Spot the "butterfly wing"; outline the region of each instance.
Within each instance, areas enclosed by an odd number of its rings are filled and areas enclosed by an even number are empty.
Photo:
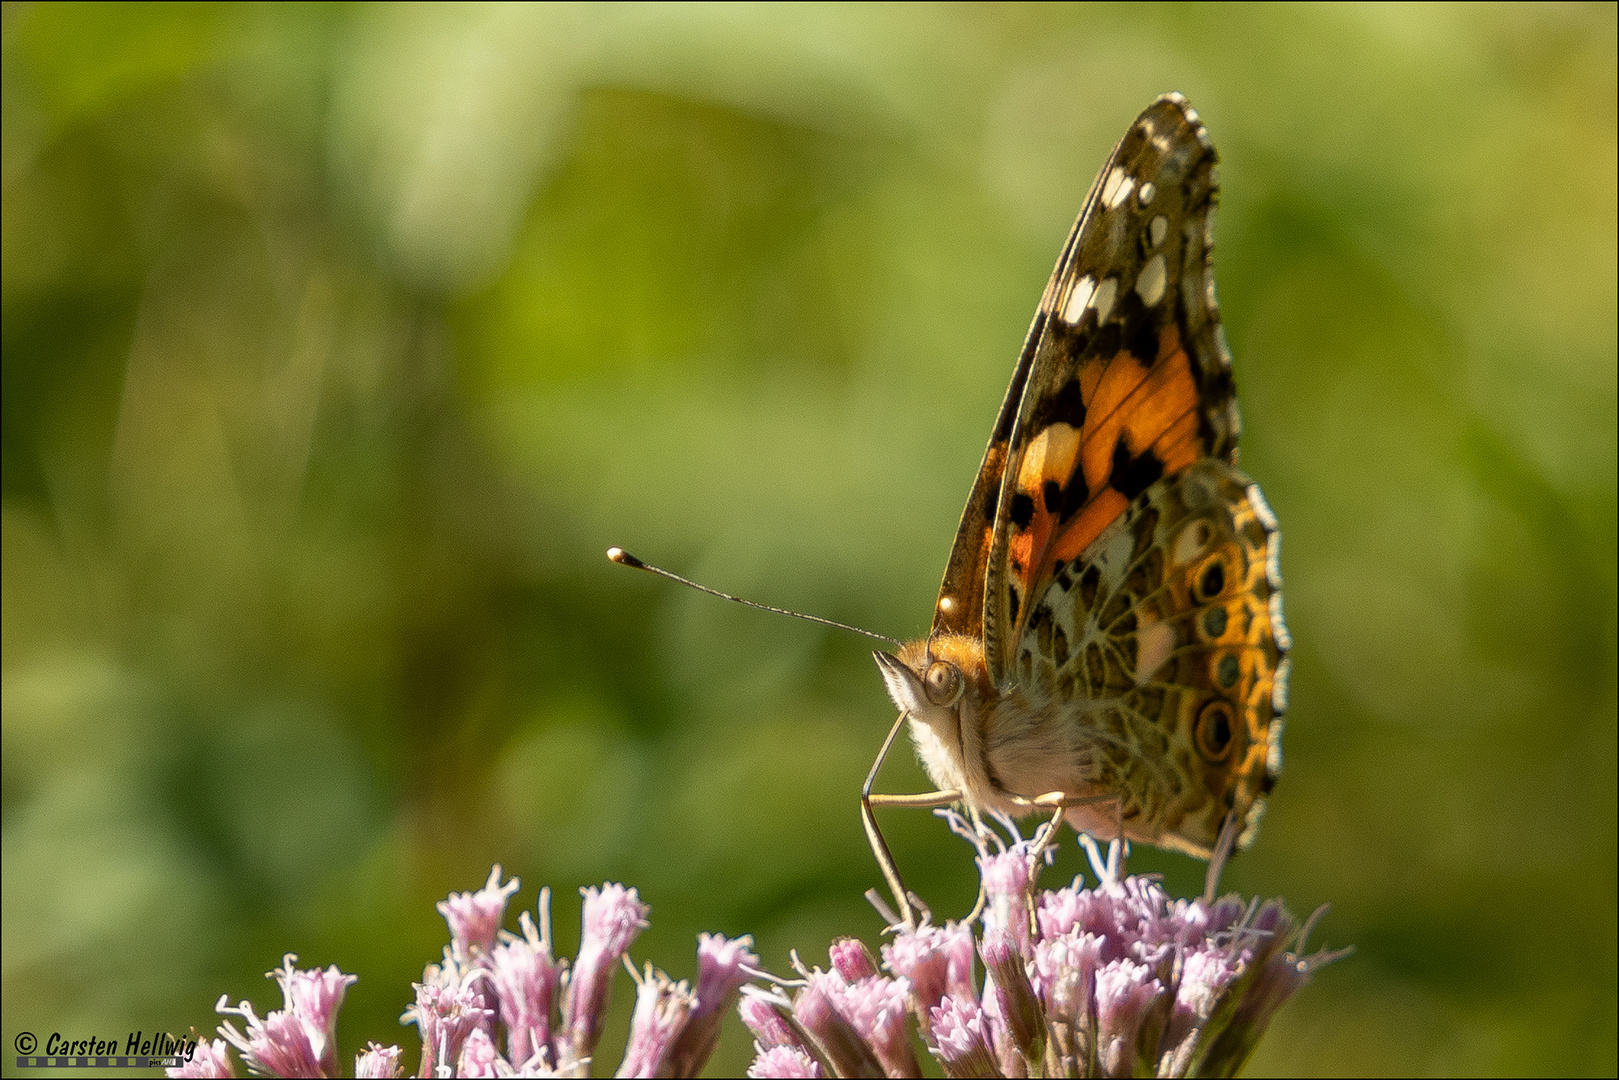
[[[1229,810],[1253,822],[1280,761],[1275,746],[1285,689],[1287,633],[1281,619],[1275,524],[1256,486],[1235,468],[1239,428],[1230,358],[1220,326],[1210,263],[1217,154],[1196,115],[1179,95],[1167,95],[1145,110],[1121,140],[1095,183],[1045,292],[975,490],[977,507],[988,507],[989,468],[998,470],[993,516],[975,539],[982,576],[981,632],[988,675],[1002,692],[1017,691],[1081,735],[1077,765],[1089,783],[1121,794],[1126,829],[1133,836],[1207,856]]]
[[[1121,821],[1131,837],[1208,858],[1229,811],[1248,827],[1239,843],[1246,845],[1280,765],[1280,739],[1286,691],[1288,634],[1282,619],[1277,526],[1256,484],[1223,459],[1207,457],[1149,486],[1104,530],[1085,557],[1059,569],[1044,592],[1035,595],[1013,664],[1018,693],[1072,737],[1070,772],[1090,789],[1116,793],[1120,804],[1070,810],[1074,827],[1108,836]]]
[[[1072,297],[1072,288],[1084,264],[1075,255],[1088,247],[1093,251],[1088,263],[1095,263],[1094,208],[1103,193],[1105,182],[1130,141],[1127,135],[1096,178],[1059,257],[1021,351],[957,531],[935,611],[931,636],[954,633],[984,639],[986,607],[984,598],[999,507],[1002,500],[1009,456],[1021,453],[1027,441],[1014,439],[1032,372],[1037,385],[1051,386],[1056,380],[1048,322],[1061,315],[1061,300]],[[1168,95],[1148,109],[1131,129],[1133,134],[1167,103],[1181,103],[1179,95]],[[1077,310],[1084,307],[1083,300],[1077,300]]]
[[[1045,589],[1057,570],[1078,558],[1147,486],[1208,456],[1234,461],[1239,427],[1229,357],[1220,334],[1209,263],[1210,221],[1216,193],[1216,154],[1199,120],[1179,95],[1165,95],[1134,122],[1101,171],[1047,287],[1019,368],[1027,366],[1016,414],[1009,427],[984,572],[982,625],[986,664],[996,685],[1004,689],[1013,682],[1012,654],[1028,620],[1031,598]]]

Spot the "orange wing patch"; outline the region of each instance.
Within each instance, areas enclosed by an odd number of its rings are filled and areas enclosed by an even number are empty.
[[[1198,433],[1198,388],[1176,326],[1169,324],[1160,329],[1158,355],[1149,366],[1125,349],[1108,361],[1086,365],[1078,375],[1079,394],[1084,406],[1081,429],[1064,422],[1052,422],[1030,441],[1020,458],[1008,555],[1024,596],[1037,595],[1054,562],[1075,560],[1127,507],[1130,500],[1159,478],[1180,472],[1206,452]]]
[[[1114,488],[1108,487],[1099,492],[1069,524],[1062,532],[1052,552],[1050,561],[1072,561],[1101,534],[1103,530],[1128,509],[1129,500]]]

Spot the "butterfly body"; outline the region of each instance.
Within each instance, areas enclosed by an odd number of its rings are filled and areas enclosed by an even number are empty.
[[[1216,154],[1197,116],[1178,95],[1167,95],[1140,115],[1098,176],[1042,298],[958,529],[928,637],[877,657],[891,696],[910,720],[913,740],[931,779],[975,810],[1025,814],[1059,796],[1075,829],[1141,840],[1208,858],[1229,819],[1250,839],[1277,771],[1289,641],[1281,613],[1277,527],[1257,485],[1236,467],[1239,426],[1230,358],[1221,332],[1210,263]]]

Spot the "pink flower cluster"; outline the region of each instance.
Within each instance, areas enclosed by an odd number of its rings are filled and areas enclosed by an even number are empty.
[[[501,930],[507,902],[520,883],[501,883],[498,865],[481,891],[453,894],[438,905],[452,932],[441,963],[428,966],[401,1021],[417,1026],[421,1039],[420,1076],[588,1076],[608,1006],[612,981],[631,944],[645,927],[648,909],[633,890],[613,883],[585,890],[580,948],[573,963],[553,957],[548,914],[549,890],[541,890],[538,927],[527,911],[519,915],[520,935]],[[618,1076],[691,1077],[699,1073],[717,1044],[721,1021],[734,1005],[751,966],[757,963],[747,936],[736,940],[705,934],[699,936],[697,991],[648,966],[640,975],[629,1040]],[[229,1021],[220,1026],[221,1040],[201,1040],[190,1062],[168,1071],[170,1076],[217,1077],[238,1075],[228,1049],[233,1046],[252,1073],[289,1077],[339,1076],[335,1032],[337,1011],[354,977],[331,967],[324,972],[296,970],[289,954],[283,967],[270,974],[280,982],[285,1006],[260,1020],[248,1001],[230,1008],[222,996],[216,1010],[245,1020],[245,1034]],[[356,1077],[400,1077],[402,1049],[372,1043],[355,1060]]]
[[[734,1005],[757,1041],[750,1077],[920,1077],[919,1044],[949,1077],[1230,1076],[1242,1067],[1279,1006],[1338,952],[1301,955],[1314,918],[1299,926],[1278,901],[1171,899],[1153,877],[1120,875],[1118,845],[1105,858],[1084,836],[1098,883],[1038,892],[1035,879],[1050,855],[1041,841],[996,842],[997,852],[957,817],[952,826],[978,846],[982,903],[966,921],[898,927],[878,958],[856,938],[839,938],[829,949],[830,970],[807,969],[794,957],[799,977],[788,981],[759,973],[750,940],[699,935],[696,990],[650,967],[630,970],[638,987],[630,1034],[618,1077],[693,1077],[701,1071],[717,1044],[722,1020]],[[428,966],[401,1021],[417,1026],[421,1039],[420,1076],[590,1076],[616,971],[647,922],[648,906],[621,884],[585,889],[580,947],[573,963],[553,956],[545,889],[534,917],[522,911],[517,935],[501,929],[517,880],[501,883],[497,865],[482,890],[452,895],[437,906],[451,928],[442,963]],[[275,972],[285,1004],[261,1019],[248,1001],[216,1008],[245,1022],[245,1032],[228,1020],[172,1076],[235,1076],[239,1058],[252,1073],[293,1077],[339,1075],[335,1016],[354,977],[336,969],[298,970],[290,953]],[[400,1077],[402,1048],[371,1043],[355,1060],[356,1077]],[[771,985],[743,987],[753,977]]]
[[[901,926],[882,951],[884,976],[861,943],[848,939],[833,943],[829,973],[816,969],[780,986],[797,988],[793,997],[748,988],[739,1009],[757,1041],[750,1077],[919,1076],[910,1030],[913,1023],[927,1049],[949,1077],[1228,1076],[1241,1068],[1278,1007],[1319,967],[1343,953],[1300,954],[1311,924],[1300,927],[1278,902],[1171,900],[1154,878],[1118,876],[1116,847],[1106,862],[1091,848],[1099,885],[1035,892],[1035,877],[1045,860],[1031,843],[1019,842],[995,854],[982,852],[978,860],[984,888],[980,936],[964,924]]]

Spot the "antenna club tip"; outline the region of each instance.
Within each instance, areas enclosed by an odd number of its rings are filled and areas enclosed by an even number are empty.
[[[612,562],[634,568],[644,568],[644,564],[638,559],[621,548],[615,546],[607,549],[606,556]]]

